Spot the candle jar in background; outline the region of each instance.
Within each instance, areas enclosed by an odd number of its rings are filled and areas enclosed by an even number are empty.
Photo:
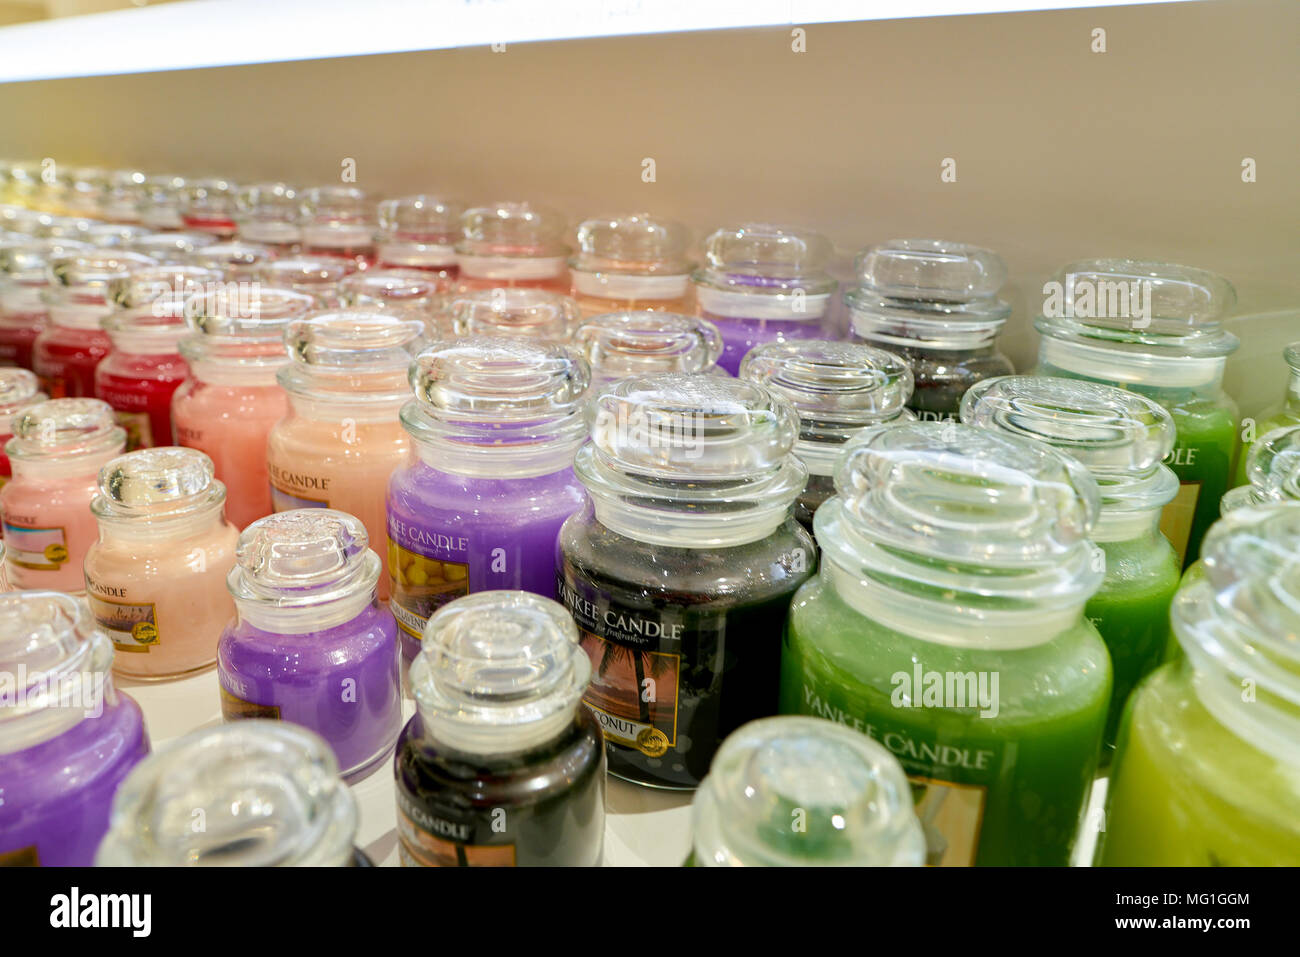
[[[105,190],[100,202],[100,216],[105,222],[132,225],[139,225],[141,220],[140,206],[144,198],[147,175],[140,170],[124,169],[114,171],[109,174]]]
[[[383,201],[378,206],[379,231],[376,244],[377,265],[386,269],[412,269],[426,272],[437,283],[439,292],[449,291],[458,273],[455,250],[455,244],[460,235],[461,206],[435,196],[415,195]]]
[[[138,208],[139,224],[157,232],[180,230],[184,228],[185,189],[188,183],[182,176],[160,174],[146,176],[141,188]]]
[[[242,242],[265,246],[275,250],[277,256],[286,257],[299,253],[301,242],[301,205],[297,190],[289,185],[277,182],[248,185],[240,188],[236,194],[234,215],[237,225],[237,237]]]
[[[1227,492],[1221,502],[1222,514],[1247,506],[1258,506],[1300,500],[1300,424],[1271,429],[1250,446],[1245,454],[1248,483]]]
[[[217,178],[188,181],[182,193],[181,217],[184,228],[212,235],[220,239],[230,239],[235,235],[237,227],[234,217],[237,186],[229,181]]]
[[[303,256],[345,260],[355,269],[365,270],[375,262],[375,235],[378,228],[375,218],[375,205],[365,192],[355,187],[329,186],[308,189],[301,196],[301,240]]]
[[[461,292],[516,287],[540,288],[561,295],[569,292],[569,278],[565,262],[570,250],[564,241],[566,222],[557,210],[524,202],[502,202],[495,205],[471,208],[462,213],[460,236],[455,248],[459,272],[456,287]]]
[[[31,369],[33,364],[33,347],[36,339],[48,324],[48,307],[43,296],[51,281],[48,267],[50,258],[93,249],[89,244],[78,241],[29,238],[20,243],[8,244],[0,249],[0,365]]]
[[[96,222],[89,224],[83,229],[78,231],[77,238],[96,248],[124,248],[151,235],[150,231],[137,225],[105,223]]]
[[[669,312],[625,311],[592,316],[580,322],[571,335],[572,344],[590,364],[593,387],[602,387],[627,376],[665,373],[704,374],[725,374],[715,365],[723,350],[722,337],[716,326],[704,319]]]
[[[420,320],[425,324],[428,338],[439,338],[440,318],[444,301],[439,279],[422,270],[405,268],[373,268],[363,272],[353,273],[340,281],[338,287],[339,304],[346,309],[377,310]]]
[[[1300,342],[1294,342],[1284,349],[1283,358],[1288,367],[1289,375],[1285,396],[1280,404],[1270,409],[1256,422],[1253,433],[1255,440],[1259,440],[1275,429],[1300,425]],[[1248,453],[1251,443],[1243,440],[1233,485],[1244,485],[1251,481],[1247,471]],[[4,254],[0,251],[0,264]]]
[[[690,279],[692,265],[686,257],[688,234],[681,224],[657,219],[645,212],[620,217],[589,219],[580,224],[577,231],[577,252],[570,259],[571,291],[584,317],[625,310],[645,310],[689,314],[693,309]]]
[[[204,247],[217,244],[220,240],[214,235],[193,231],[170,231],[149,234],[128,242],[123,248],[127,251],[146,256],[156,263],[170,265],[186,265],[195,251]]]
[[[227,282],[250,283],[258,280],[263,266],[276,259],[278,255],[275,249],[267,245],[231,240],[198,248],[186,257],[186,265],[217,271]]]
[[[567,296],[541,289],[529,288],[496,288],[453,294],[447,298],[441,312],[441,324],[449,336],[503,336],[528,339],[544,343],[561,344],[567,342],[580,314],[575,302]]]
[[[25,369],[0,367],[0,489],[9,481],[11,474],[10,461],[3,447],[13,436],[13,418],[23,409],[45,400],[47,396],[41,392],[37,376]]]
[[[276,260],[264,264],[256,274],[257,281],[274,287],[288,289],[313,297],[319,309],[333,309],[341,306],[340,287],[342,280],[356,271],[355,265],[348,260],[313,257],[296,257]]]

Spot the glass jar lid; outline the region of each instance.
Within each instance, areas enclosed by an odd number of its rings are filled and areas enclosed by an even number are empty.
[[[437,277],[428,272],[415,269],[372,269],[354,273],[341,280],[338,287],[340,303],[343,307],[373,310],[392,310],[423,320],[431,334],[435,331],[435,315],[443,301]]]
[[[301,207],[302,216],[301,235],[305,243],[328,247],[361,247],[373,244],[375,225],[375,203],[365,191],[355,187],[339,186],[309,188],[302,194]]]
[[[693,800],[695,866],[919,866],[924,863],[926,848],[922,827],[914,812],[911,786],[897,759],[868,735],[817,717],[785,716],[753,720],[726,737]]]
[[[722,335],[713,323],[700,318],[663,312],[637,311],[621,311],[591,317],[581,322],[572,332],[572,342],[591,365],[593,381],[608,382],[629,376],[672,372],[687,373],[705,373],[714,370],[723,349]]]
[[[634,213],[629,215],[588,219],[579,224],[577,231],[577,251],[568,264],[575,271],[598,274],[608,273],[643,277],[662,276],[685,277],[692,269],[686,254],[689,235],[685,227],[679,223],[659,219],[648,213]]]
[[[150,235],[149,229],[136,225],[115,223],[96,223],[89,224],[81,233],[80,239],[94,246],[102,248],[124,246]]]
[[[277,372],[277,380],[287,391],[308,398],[379,404],[399,402],[407,397],[407,372],[413,357],[424,344],[425,325],[419,321],[377,311],[342,310],[319,313],[291,321],[286,329],[285,340],[292,361]]]
[[[742,360],[737,377],[763,385],[791,401],[800,417],[800,432],[794,451],[814,475],[832,475],[843,444],[866,426],[913,418],[905,407],[913,392],[913,374],[905,361],[891,353],[864,344],[822,340],[795,340],[787,343],[773,342],[754,347]]]
[[[315,300],[309,295],[254,282],[198,292],[186,299],[183,313],[190,333],[179,342],[180,353],[188,362],[195,363],[211,359],[224,360],[245,366],[277,368],[289,360],[284,335],[290,322],[308,315],[316,306]]]
[[[571,725],[591,677],[591,661],[579,644],[576,625],[565,608],[552,600],[521,591],[486,591],[456,599],[439,609],[425,624],[420,651],[410,668],[410,683],[427,739],[451,750],[470,755],[492,755],[530,750],[555,739]]]
[[[276,255],[274,250],[262,244],[240,241],[227,241],[212,244],[198,249],[188,255],[187,260],[190,265],[216,271],[231,281],[252,280],[257,276],[262,265],[275,259]]]
[[[124,247],[130,251],[145,256],[159,263],[184,264],[195,250],[218,242],[218,238],[209,233],[172,231],[163,233],[151,234],[132,241]]]
[[[450,252],[460,234],[460,218],[463,210],[458,203],[435,196],[421,194],[385,200],[378,205],[378,217],[381,238],[388,242],[411,243],[422,246],[439,247]]]
[[[37,403],[21,410],[13,419],[13,437],[4,449],[10,457],[33,460],[53,456],[61,458],[120,452],[125,445],[126,433],[117,423],[112,408],[103,400],[84,398],[56,398]]]
[[[569,297],[539,289],[527,288],[498,288],[458,294],[448,300],[443,311],[443,320],[452,336],[504,336],[526,338],[545,342],[562,343],[568,340],[573,326],[580,318],[580,312],[575,302]]]
[[[354,797],[340,778],[333,750],[322,738],[305,728],[286,722],[266,720],[248,720],[198,729],[170,743],[137,765],[123,782],[113,800],[108,831],[95,859],[98,866],[343,866],[350,860],[359,817]],[[194,827],[196,810],[202,813],[203,828]]]
[[[275,260],[262,265],[256,274],[257,279],[268,284],[313,296],[323,308],[332,308],[339,305],[339,283],[347,276],[356,271],[355,264],[349,260],[308,257],[296,257]]]
[[[194,265],[164,264],[140,265],[113,276],[108,282],[109,300],[120,310],[136,310],[159,301],[184,303],[194,293],[224,285],[222,275],[218,270]]]
[[[460,237],[456,245],[457,255],[466,257],[509,258],[546,258],[565,257],[570,250],[564,242],[565,220],[558,211],[548,207],[529,203],[508,201],[467,209],[460,217]]]
[[[110,335],[115,349],[124,353],[173,355],[178,353],[178,344],[188,331],[185,315],[187,301],[197,292],[223,287],[221,273],[193,266],[159,266],[139,267],[109,283],[110,297],[115,305],[112,313],[100,321],[101,327]]]
[[[30,237],[24,237],[19,241],[0,247],[0,271],[8,282],[34,286],[46,286],[51,280],[49,266],[52,259],[90,251],[94,248],[88,243],[76,240],[50,239],[37,239]]]
[[[704,244],[705,262],[692,275],[703,310],[711,314],[763,317],[752,311],[776,308],[783,314],[806,311],[811,315],[822,315],[837,284],[827,271],[833,252],[830,242],[820,234],[790,226],[748,223],[718,229],[707,237]],[[770,301],[764,306],[755,301],[756,296]],[[740,302],[732,302],[732,296],[745,297]]]
[[[106,250],[90,252],[74,250],[62,254],[51,256],[48,265],[49,273],[54,287],[110,302],[113,284],[126,279],[132,270],[155,265],[156,261],[148,256],[125,250]]]
[[[91,510],[100,521],[142,523],[186,517],[221,508],[226,498],[225,485],[214,478],[214,464],[207,455],[196,449],[175,446],[140,449],[115,458],[102,467],[98,476],[99,493],[91,502]]]
[[[183,216],[186,224],[192,228],[214,231],[218,233],[225,232],[234,225],[232,217],[235,207],[235,199],[238,187],[230,181],[222,178],[208,178],[188,181],[181,191]]]
[[[234,217],[239,227],[239,234],[243,240],[262,243],[291,244],[299,241],[301,212],[299,195],[295,188],[283,182],[251,184],[241,187],[236,195]]]
[[[1300,501],[1300,426],[1291,426],[1273,430],[1256,440],[1247,451],[1246,470],[1248,484],[1230,490],[1222,499],[1221,506],[1223,514],[1241,507]]]
[[[28,370],[14,367],[0,367],[0,427],[7,436],[11,416],[18,410],[45,400],[47,397],[41,392],[39,380],[36,375]]]

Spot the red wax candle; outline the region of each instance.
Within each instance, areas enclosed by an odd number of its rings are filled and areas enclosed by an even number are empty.
[[[14,366],[25,369],[32,369],[32,353],[35,340],[48,324],[48,309],[42,297],[49,284],[48,264],[52,256],[92,248],[82,241],[53,239],[32,239],[19,245],[0,249],[0,366]]]
[[[106,333],[99,329],[60,325],[56,323],[41,331],[33,345],[32,365],[45,392],[53,398],[94,396],[94,372],[99,363],[111,350],[111,343]]]

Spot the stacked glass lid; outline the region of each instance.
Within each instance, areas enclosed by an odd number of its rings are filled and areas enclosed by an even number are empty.
[[[1230,490],[1220,502],[1224,514],[1242,507],[1296,501],[1300,501],[1300,426],[1290,426],[1271,431],[1252,444],[1247,454],[1246,474],[1249,484]]]

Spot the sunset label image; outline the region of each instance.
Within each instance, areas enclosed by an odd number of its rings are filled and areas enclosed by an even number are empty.
[[[592,680],[584,699],[598,719],[608,739],[636,749],[650,757],[659,757],[677,744],[677,715],[681,655],[635,648],[582,630],[581,644],[592,662]]]

